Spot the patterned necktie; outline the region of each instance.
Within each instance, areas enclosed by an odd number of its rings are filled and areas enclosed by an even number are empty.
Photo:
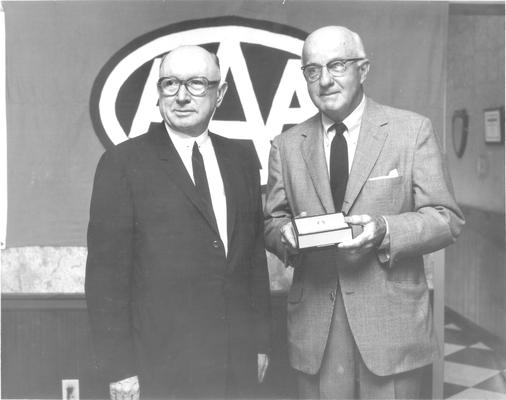
[[[335,135],[332,141],[330,153],[330,185],[334,202],[336,212],[341,211],[345,195],[348,177],[348,152],[346,140],[343,135],[347,128],[342,122],[333,125],[330,129],[335,129]]]
[[[210,216],[214,224],[217,225],[212,203],[209,186],[206,173],[204,162],[198,146],[196,142],[194,142],[192,153],[192,163],[194,179],[195,185],[197,190],[200,194]]]

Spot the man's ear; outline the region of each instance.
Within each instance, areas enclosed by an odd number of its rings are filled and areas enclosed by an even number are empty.
[[[367,59],[360,65],[359,69],[360,75],[360,82],[362,85],[365,81],[370,68],[370,63],[368,59]]]
[[[218,107],[220,106],[222,102],[226,92],[228,88],[228,86],[227,82],[223,82],[218,89],[216,107]]]

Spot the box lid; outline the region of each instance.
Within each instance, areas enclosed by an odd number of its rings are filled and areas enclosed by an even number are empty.
[[[349,227],[344,220],[344,216],[343,213],[334,213],[332,214],[326,214],[314,216],[294,218],[294,223],[298,234],[300,235],[341,229]]]

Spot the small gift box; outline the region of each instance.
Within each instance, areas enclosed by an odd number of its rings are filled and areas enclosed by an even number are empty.
[[[321,247],[334,245],[344,241],[352,239],[352,231],[350,226],[344,221],[344,213],[338,213],[317,215],[313,216],[297,217],[293,219],[293,225],[295,230],[298,247],[300,249],[305,249],[315,247]]]

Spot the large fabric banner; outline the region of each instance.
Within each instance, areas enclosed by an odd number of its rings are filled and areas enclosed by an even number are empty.
[[[8,180],[7,247],[36,246],[85,246],[89,204],[94,172],[98,159],[106,148],[144,133],[152,122],[161,121],[157,106],[156,79],[161,56],[180,44],[199,44],[217,53],[220,59],[223,77],[230,84],[224,103],[216,114],[211,126],[213,132],[231,137],[252,139],[262,165],[262,179],[265,184],[270,140],[287,127],[302,121],[316,112],[306,92],[306,85],[300,70],[300,55],[303,42],[308,32],[325,25],[345,25],[362,36],[372,66],[365,87],[368,95],[383,103],[412,110],[430,117],[441,134],[443,127],[447,4],[439,2],[357,2],[300,0],[272,1],[192,1],[140,1],[4,2],[6,38],[6,92]]]

